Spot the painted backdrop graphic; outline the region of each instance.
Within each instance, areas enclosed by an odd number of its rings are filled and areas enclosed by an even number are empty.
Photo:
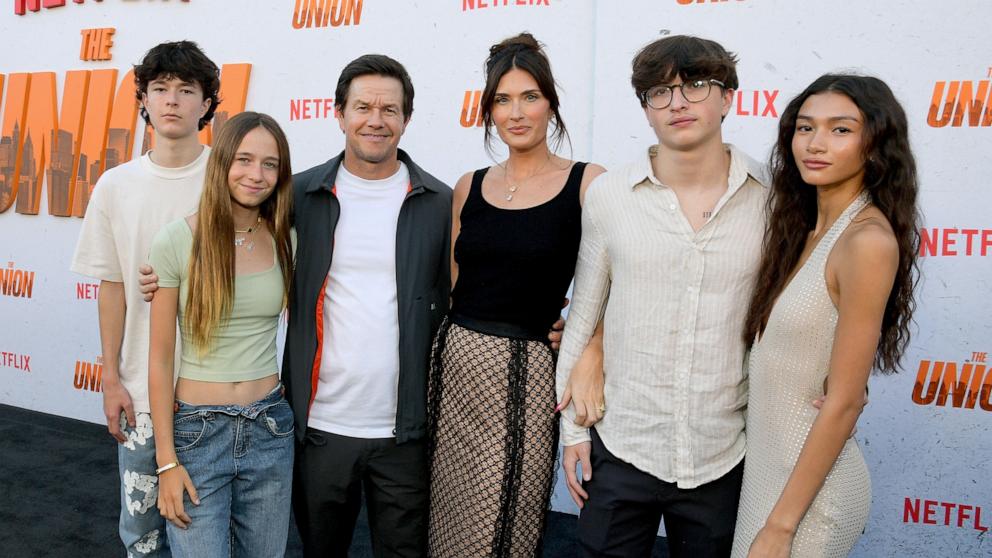
[[[415,110],[401,144],[424,167],[451,185],[464,173],[493,163],[482,142],[480,108],[484,60],[492,43],[527,29],[545,43],[561,92],[562,112],[571,136],[561,155],[617,168],[642,153],[654,137],[630,85],[630,60],[639,47],[661,36],[686,33],[715,39],[739,54],[740,87],[724,126],[726,138],[759,159],[767,159],[782,109],[792,97],[817,76],[830,70],[869,73],[888,81],[908,112],[922,186],[921,279],[916,329],[901,375],[872,378],[870,403],[860,420],[858,437],[874,478],[872,516],[855,556],[991,556],[992,486],[987,480],[992,454],[992,365],[987,360],[992,344],[992,226],[989,222],[992,131],[992,44],[987,37],[992,5],[984,0],[958,0],[953,28],[934,24],[947,20],[947,3],[919,0],[814,2],[810,0],[442,0],[427,2],[372,0],[266,0],[231,2],[200,0],[13,0],[0,10],[0,263],[0,403],[101,423],[101,361],[96,312],[99,283],[67,271],[91,191],[102,173],[151,149],[151,136],[135,104],[132,67],[149,47],[166,40],[195,39],[222,68],[221,104],[212,125],[200,134],[206,144],[230,116],[247,109],[273,114],[289,135],[294,169],[302,170],[336,155],[344,146],[333,108],[337,75],[347,62],[368,51],[389,54],[407,65],[416,88]],[[552,502],[557,510],[576,512],[560,482]]]

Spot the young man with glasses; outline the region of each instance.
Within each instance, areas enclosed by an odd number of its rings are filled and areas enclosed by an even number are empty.
[[[593,430],[575,425],[571,408],[562,421],[565,467],[569,490],[580,507],[579,536],[585,556],[649,556],[662,515],[672,556],[726,556],[730,554],[741,483],[744,453],[744,411],[747,399],[741,332],[761,248],[766,193],[761,166],[732,146],[723,143],[721,127],[738,85],[735,56],[713,41],[676,35],[645,46],[633,59],[632,86],[659,141],[630,166],[602,175],[588,191],[583,209],[583,235],[576,272],[572,306],[558,364],[559,396],[581,352],[603,320],[606,414]],[[581,461],[583,482],[576,479],[576,463]]]

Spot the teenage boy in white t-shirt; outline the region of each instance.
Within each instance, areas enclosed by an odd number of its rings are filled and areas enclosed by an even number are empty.
[[[164,224],[195,212],[203,185],[209,148],[199,143],[198,133],[211,119],[218,105],[219,69],[192,41],[162,43],[149,51],[134,72],[141,115],[154,129],[154,151],[105,172],[97,183],[87,209],[71,270],[101,280],[98,301],[99,325],[103,358],[103,406],[109,432],[118,442],[121,501],[120,536],[130,556],[169,556],[164,521],[157,510],[157,486],[155,451],[147,390],[148,364],[149,306],[143,302],[138,283],[138,267],[146,261],[153,237]]]

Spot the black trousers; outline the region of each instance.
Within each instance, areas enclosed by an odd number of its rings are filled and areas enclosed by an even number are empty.
[[[617,458],[606,449],[596,431],[592,428],[592,479],[584,484],[589,496],[579,516],[578,531],[583,557],[650,557],[660,520],[664,518],[670,557],[675,558],[693,558],[728,557],[731,551],[743,473],[743,461],[719,479],[693,489],[680,489],[673,483],[665,482]]]
[[[415,441],[397,445],[394,438],[378,439],[353,438],[307,428],[304,443],[298,444],[294,470],[293,507],[306,558],[347,557],[364,491],[371,534],[373,553],[376,558],[395,557],[421,557],[427,554],[426,535],[428,504],[428,466],[425,441]]]

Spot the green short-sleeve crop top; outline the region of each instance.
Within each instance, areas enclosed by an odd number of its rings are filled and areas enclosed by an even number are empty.
[[[178,377],[194,380],[216,382],[235,382],[259,379],[278,372],[276,352],[276,339],[279,317],[283,308],[284,286],[278,260],[268,270],[236,276],[234,301],[230,317],[219,325],[214,335],[210,349],[201,355],[193,344],[188,342],[184,324],[185,306],[188,295],[188,267],[193,240],[192,231],[184,218],[167,224],[156,236],[152,244],[149,260],[159,278],[159,287],[179,289],[179,304],[178,313],[182,343]],[[296,245],[295,230],[292,234],[294,253]]]

